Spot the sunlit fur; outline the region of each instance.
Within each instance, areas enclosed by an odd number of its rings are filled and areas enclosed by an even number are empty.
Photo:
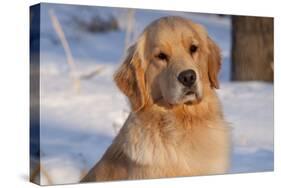
[[[166,17],[155,21],[146,28],[137,41],[128,51],[128,55],[114,76],[114,80],[121,91],[128,97],[132,110],[124,125],[99,162],[91,170],[81,182],[95,181],[154,178],[218,174],[227,172],[229,155],[229,131],[222,112],[220,103],[214,89],[219,87],[218,76],[221,62],[220,51],[216,44],[208,37],[207,33],[203,27],[188,20],[178,17]],[[176,78],[180,71],[193,68],[198,77],[195,88],[196,96],[182,96],[183,87]],[[169,56],[169,61],[162,61],[154,57],[160,51],[165,51]],[[189,46],[195,42],[198,47],[198,52],[190,55]]]

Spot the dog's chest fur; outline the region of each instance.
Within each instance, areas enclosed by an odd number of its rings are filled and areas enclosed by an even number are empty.
[[[132,160],[128,173],[131,178],[160,177],[183,176],[212,174],[219,173],[224,173],[227,167],[228,149],[228,132],[223,120],[219,118],[209,120],[197,119],[186,116],[180,116],[183,118],[178,118],[170,112],[159,112],[155,113],[152,111],[136,116],[131,114],[121,131],[125,133],[123,138],[117,139],[121,142],[123,152]]]

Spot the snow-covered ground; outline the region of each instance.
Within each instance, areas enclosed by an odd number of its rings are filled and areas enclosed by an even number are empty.
[[[126,13],[126,9],[111,9],[70,6],[61,5],[57,6],[44,4],[41,9],[41,33],[43,37],[41,41],[40,93],[41,139],[41,162],[54,184],[74,183],[78,182],[83,174],[93,166],[100,158],[113,139],[128,114],[129,108],[126,99],[118,90],[112,80],[113,73],[122,58],[125,38],[124,28],[126,22],[122,16]],[[170,15],[180,15],[200,23],[206,27],[210,35],[221,47],[224,61],[220,79],[222,83],[218,93],[222,103],[226,119],[231,124],[233,136],[232,162],[229,173],[268,171],[273,170],[273,84],[258,82],[229,82],[230,58],[230,48],[231,44],[230,37],[231,26],[229,17],[219,17],[214,15],[146,10],[136,10],[136,16],[135,35],[141,32],[144,27],[153,20],[160,17]],[[70,44],[79,72],[86,73],[99,67],[103,68],[100,74],[90,79],[82,80],[81,92],[78,94],[73,91],[72,82],[69,76],[69,70],[63,49],[59,43],[53,42],[49,39],[57,39],[51,24],[48,13],[48,8],[53,8],[63,27]],[[105,16],[110,13],[117,15],[121,30],[107,33],[88,33],[70,24],[71,16],[75,15],[87,19],[91,13]],[[42,184],[50,184],[43,173],[42,174]]]

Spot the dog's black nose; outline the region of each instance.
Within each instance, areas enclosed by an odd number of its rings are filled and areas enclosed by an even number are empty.
[[[194,70],[188,69],[190,70],[186,70],[180,73],[178,77],[179,82],[183,84],[185,86],[190,87],[195,83],[196,79],[196,74]]]

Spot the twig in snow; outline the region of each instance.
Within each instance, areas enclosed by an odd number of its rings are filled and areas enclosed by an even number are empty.
[[[30,179],[31,182],[35,182],[35,178],[41,173],[44,175],[47,180],[48,184],[49,185],[53,184],[53,182],[47,171],[45,169],[39,162],[37,165],[38,166],[36,166],[31,174]]]
[[[125,121],[128,116],[129,113],[130,112],[125,109],[123,109],[121,113],[121,119],[122,119],[121,121],[123,122],[118,121],[114,121],[112,125],[113,129],[116,135],[118,133],[122,126],[124,122],[123,121]]]
[[[77,73],[77,69],[72,56],[71,50],[67,41],[65,35],[61,26],[55,14],[54,10],[49,10],[49,13],[53,27],[59,38],[61,42],[65,52],[67,59],[67,63],[69,64],[71,71],[71,76],[73,80],[74,88],[77,93],[81,92],[80,91],[81,86],[79,76]]]
[[[125,43],[124,54],[126,54],[126,51],[129,46],[130,43],[132,39],[133,35],[135,20],[135,11],[132,9],[128,9],[127,14],[127,25],[126,30]]]
[[[117,134],[119,130],[120,125],[118,123],[114,122],[113,122],[112,126],[115,134]]]
[[[80,75],[80,79],[83,80],[91,79],[92,77],[96,76],[101,73],[104,69],[104,67],[100,67],[96,69],[91,71],[92,72],[90,72],[86,74]]]
[[[85,177],[89,170],[88,170],[87,166],[88,166],[85,158],[82,153],[79,153],[78,156],[81,160],[83,165],[82,169],[80,171],[80,180],[81,180]]]

